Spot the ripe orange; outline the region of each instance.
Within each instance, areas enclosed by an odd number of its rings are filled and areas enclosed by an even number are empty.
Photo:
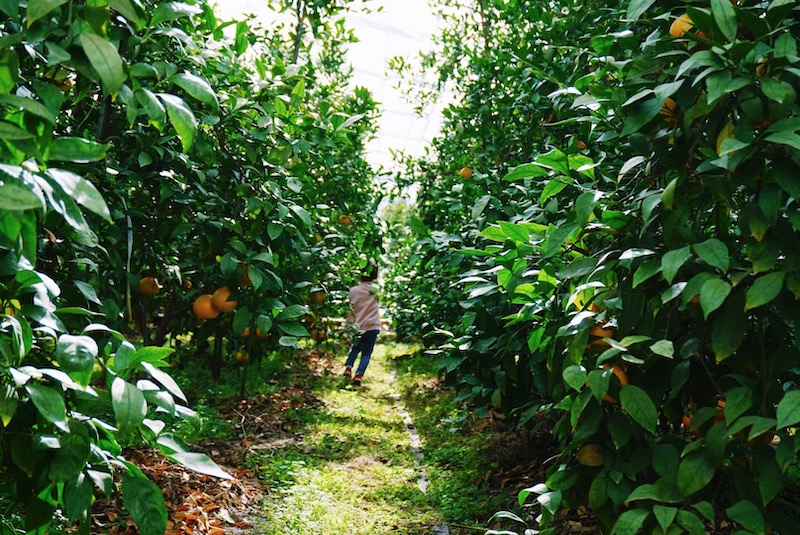
[[[223,286],[215,291],[212,297],[212,303],[220,312],[229,312],[235,309],[238,304],[238,301],[227,301],[231,293],[227,286]]]
[[[664,121],[670,124],[674,124],[677,120],[676,115],[677,117],[677,102],[672,98],[668,97],[665,101],[664,105],[659,112],[660,115],[664,117]]]
[[[249,327],[246,327],[243,331],[241,335],[242,338],[246,338],[249,336],[250,332],[250,331]]]
[[[343,224],[344,225],[349,226],[353,224],[353,222],[350,216],[346,214],[341,214],[338,218],[339,223]]]
[[[694,29],[693,22],[691,18],[688,14],[684,13],[684,14],[675,19],[669,29],[670,35],[676,38],[682,37],[687,33]],[[696,33],[697,37],[706,38],[705,33],[698,31]]]
[[[315,239],[317,243],[319,243],[323,241],[323,238],[321,234],[320,233],[316,233],[315,235]]]
[[[577,148],[580,150],[584,150],[588,148],[586,143],[582,140],[579,140],[577,143]]]
[[[264,339],[268,337],[268,331],[266,332],[262,332],[260,329],[256,328],[256,337],[260,339]]]
[[[211,294],[202,294],[193,302],[193,311],[196,316],[201,319],[214,319],[220,314],[220,310],[214,306]]]
[[[310,294],[308,300],[309,303],[318,304],[322,304],[325,299],[325,293],[321,291],[315,291]]]
[[[469,166],[465,166],[458,172],[459,176],[463,178],[468,179],[472,178],[473,174],[472,170]]]
[[[181,285],[181,288],[185,290],[187,290],[191,289],[193,285],[191,281],[187,279],[184,279]]]
[[[249,276],[249,267],[247,264],[243,264],[242,267],[243,273],[243,277],[241,285],[243,287],[247,287],[252,286],[252,282]]]
[[[621,385],[625,385],[629,384],[628,376],[624,370],[617,364],[611,364],[607,362],[600,366],[605,370],[611,369],[613,374],[617,377]],[[611,395],[606,394],[603,400],[611,404],[616,404],[617,400],[610,396]]]
[[[148,276],[140,279],[139,286],[139,292],[145,295],[149,295],[150,296],[158,294],[160,291],[160,287],[156,279],[152,276]]]
[[[682,425],[686,431],[690,433],[695,436],[699,436],[700,433],[699,429],[691,429],[691,422],[693,417],[690,412],[689,414],[684,414],[682,418]]]
[[[769,59],[765,56],[758,61],[756,67],[756,73],[758,77],[763,77],[767,64],[768,60]]]
[[[238,350],[236,354],[236,361],[241,364],[245,363],[249,361],[249,357],[248,353],[242,350]]]

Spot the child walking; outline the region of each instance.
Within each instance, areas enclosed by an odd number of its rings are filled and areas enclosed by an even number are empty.
[[[346,319],[346,326],[355,326],[357,333],[345,364],[345,377],[350,378],[355,361],[360,352],[361,357],[355,374],[352,378],[354,385],[360,386],[365,371],[369,363],[381,326],[380,312],[377,298],[378,288],[376,282],[378,275],[378,267],[374,260],[370,260],[360,279],[360,284],[349,289],[348,298],[351,305],[351,309]]]

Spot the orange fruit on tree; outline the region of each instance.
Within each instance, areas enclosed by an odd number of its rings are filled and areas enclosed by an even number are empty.
[[[243,331],[241,335],[242,338],[246,338],[249,336],[250,332],[250,328],[248,327],[246,327]]]
[[[263,332],[258,328],[256,328],[256,337],[260,339],[264,339],[268,337],[268,330],[267,332]]]
[[[587,144],[582,140],[578,140],[577,144],[577,148],[580,150],[584,150],[588,148]]]
[[[469,166],[465,166],[458,172],[459,176],[463,178],[468,179],[472,178],[473,174],[472,170]]]
[[[670,35],[676,38],[682,37],[687,33],[691,32],[694,28],[693,22],[690,16],[686,12],[675,19],[672,23],[669,29]],[[703,32],[697,31],[696,34],[699,37],[704,38],[706,37]]]
[[[151,276],[142,277],[139,282],[139,292],[145,295],[149,295],[150,296],[158,294],[160,291],[160,286],[155,278]]]
[[[236,361],[239,363],[245,363],[249,361],[249,357],[248,353],[242,350],[238,350],[236,354]]]
[[[185,290],[187,290],[191,289],[193,285],[191,281],[185,278],[181,284],[181,288]]]
[[[353,222],[350,216],[346,214],[341,214],[338,218],[339,223],[343,224],[344,225],[349,226],[353,224]]]
[[[220,310],[214,306],[211,294],[202,294],[193,302],[193,311],[196,316],[201,319],[213,319],[220,315]]]
[[[677,119],[677,102],[672,98],[668,96],[665,101],[664,105],[659,112],[660,115],[664,117],[664,121],[670,124],[676,123]]]
[[[314,304],[322,304],[325,299],[325,293],[321,291],[313,291],[308,297],[308,302]]]
[[[249,276],[249,267],[247,264],[243,264],[242,267],[243,272],[243,276],[241,286],[246,287],[252,286],[252,282]]]
[[[606,362],[601,367],[605,370],[611,369],[612,373],[616,376],[621,385],[625,385],[629,384],[628,376],[624,370],[617,364],[613,364]],[[605,401],[611,404],[616,404],[618,401],[609,395],[607,393],[604,397],[604,401]]]
[[[238,304],[238,301],[229,301],[228,299],[231,293],[227,286],[223,286],[215,291],[212,296],[212,303],[220,312],[229,312],[235,309]]]

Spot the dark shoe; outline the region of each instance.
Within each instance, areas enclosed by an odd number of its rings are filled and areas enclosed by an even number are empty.
[[[353,378],[353,384],[356,386],[361,386],[362,380],[362,375],[358,374],[356,374]]]

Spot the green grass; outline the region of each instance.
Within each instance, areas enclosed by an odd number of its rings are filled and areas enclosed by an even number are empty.
[[[446,522],[483,526],[494,512],[514,502],[509,496],[493,494],[486,485],[477,483],[489,468],[480,451],[490,437],[463,432],[458,426],[468,415],[454,403],[454,393],[420,385],[434,385],[436,363],[429,357],[414,356],[416,348],[399,345],[378,345],[361,389],[352,388],[340,377],[322,377],[314,384],[315,394],[325,402],[321,408],[297,414],[303,439],[296,446],[261,454],[251,460],[271,490],[264,506],[264,520],[257,530],[264,534],[371,535],[388,532],[409,535],[431,533],[434,526]],[[418,476],[410,450],[410,437],[396,404],[398,394],[403,396],[407,408],[412,414],[424,447],[425,458],[423,462],[429,478],[428,492],[424,493],[417,487]]]

